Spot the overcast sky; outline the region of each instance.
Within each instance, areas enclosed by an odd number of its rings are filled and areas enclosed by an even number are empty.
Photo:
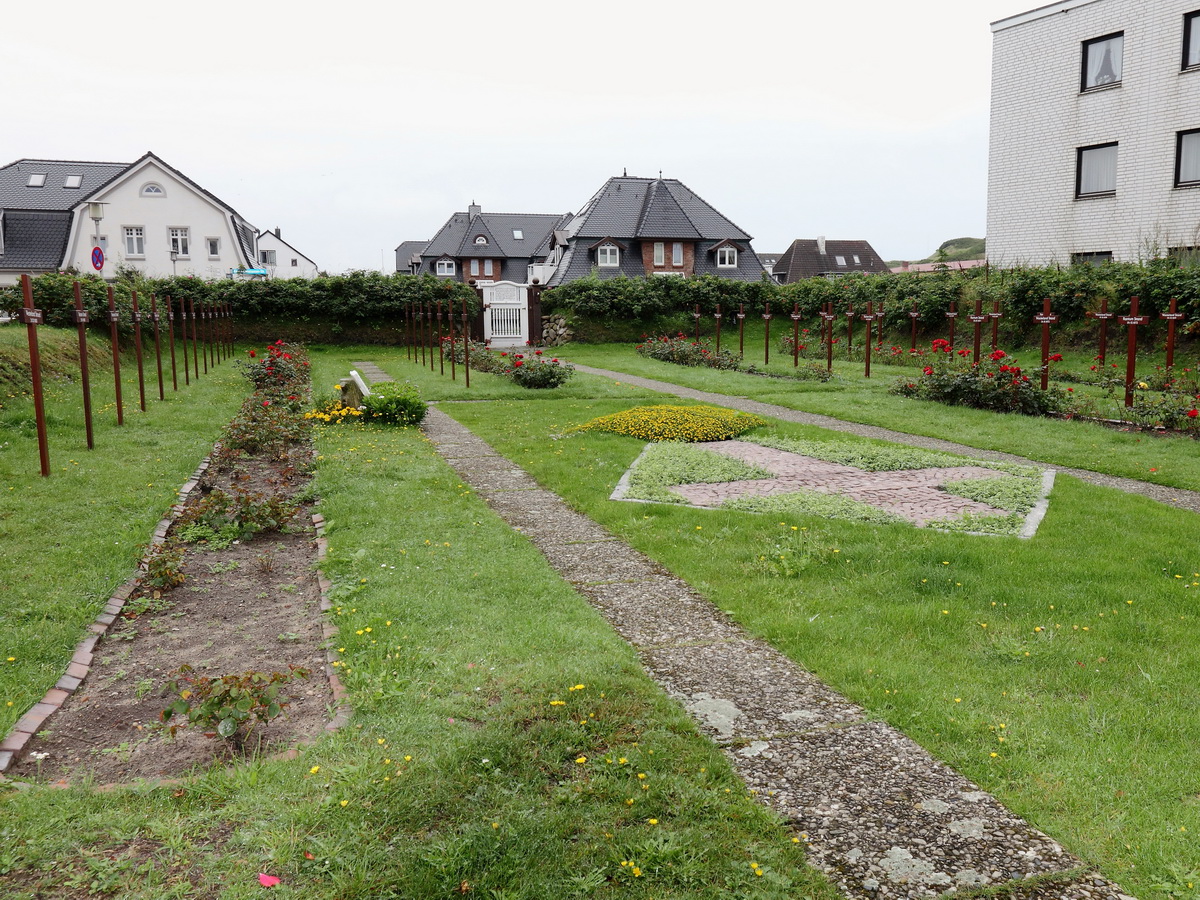
[[[984,235],[991,38],[989,23],[1041,4],[1027,0],[850,0],[841,3],[681,2],[532,3],[525,0],[374,4],[353,0],[318,5],[270,0],[176,4],[127,0],[119,5],[63,0],[6,10],[5,71],[7,110],[0,138],[0,164],[24,157],[131,162],[150,149],[263,229],[281,227],[283,237],[331,273],[353,268],[394,269],[394,247],[404,239],[429,239],[451,213],[476,200],[487,212],[576,212],[611,175],[677,177],[753,236],[756,250],[781,251],[796,237],[867,238],[885,258],[923,258],[947,238]]]

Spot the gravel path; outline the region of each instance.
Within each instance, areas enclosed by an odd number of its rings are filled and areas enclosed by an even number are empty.
[[[990,888],[1009,900],[1129,900],[1117,886],[1090,872],[1060,845],[1007,810],[997,800],[890,726],[870,719],[864,711],[766,643],[755,640],[689,586],[570,506],[455,420],[434,407],[422,427],[435,449],[498,515],[529,538],[551,564],[637,650],[648,673],[691,714],[700,729],[718,743],[748,786],[787,821],[807,845],[809,857],[848,897],[862,900],[934,898],[948,891]]]
[[[740,397],[688,388],[668,382],[572,363],[579,371],[621,381],[626,384],[758,415],[907,445],[957,454],[970,457],[1044,467],[1046,463],[999,451],[983,450],[940,439],[909,434],[875,426],[849,422],[827,416],[799,411]],[[1128,478],[1103,474],[1081,469],[1055,466],[1056,471],[1090,483],[1144,496],[1167,505],[1200,513],[1200,492],[1163,486]]]

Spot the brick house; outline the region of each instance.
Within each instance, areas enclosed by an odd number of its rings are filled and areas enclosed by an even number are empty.
[[[766,272],[751,246],[751,237],[679,180],[622,176],[610,179],[555,236],[551,251],[562,254],[547,284],[554,287],[594,273],[601,279],[655,275],[685,277],[708,275],[745,281],[758,281]]]
[[[546,273],[535,270],[531,273],[530,266],[540,267],[554,257],[552,246],[555,229],[563,225],[571,214],[532,214],[484,213],[479,205],[472,203],[465,212],[454,212],[429,242],[404,241],[396,249],[396,269],[400,273],[427,274],[463,282],[475,281],[484,284],[502,280],[523,283]]]
[[[1200,0],[1063,0],[992,23],[993,57],[987,226],[988,258],[993,265],[1129,261],[1200,246]]]

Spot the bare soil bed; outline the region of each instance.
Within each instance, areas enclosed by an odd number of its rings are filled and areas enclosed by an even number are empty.
[[[332,695],[326,674],[320,596],[315,572],[316,550],[309,503],[304,503],[286,530],[261,533],[222,549],[207,549],[204,544],[187,544],[182,566],[184,583],[156,597],[154,590],[139,584],[118,618],[96,645],[91,670],[80,687],[49,720],[8,774],[12,778],[48,781],[91,779],[100,784],[176,777],[239,757],[229,743],[194,726],[180,729],[172,739],[159,715],[177,695],[169,687],[184,663],[212,678],[249,671],[288,672],[290,665],[306,668],[310,676],[287,683],[281,693],[289,704],[281,716],[253,730],[244,753],[277,753],[321,734],[330,716]],[[214,489],[293,497],[304,488],[309,450],[297,448],[283,460],[245,459],[209,468],[187,501],[192,506]]]

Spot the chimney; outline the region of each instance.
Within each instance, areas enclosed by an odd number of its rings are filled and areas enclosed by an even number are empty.
[[[826,254],[826,240],[825,236],[821,235],[816,238],[818,252],[823,256]]]
[[[277,239],[281,239],[281,231],[280,227],[276,226],[274,230],[274,234]]]
[[[902,271],[909,271],[910,265],[910,261],[902,261],[901,265]]]
[[[481,214],[481,207],[473,201],[468,208],[469,219],[473,221],[473,219]]]

